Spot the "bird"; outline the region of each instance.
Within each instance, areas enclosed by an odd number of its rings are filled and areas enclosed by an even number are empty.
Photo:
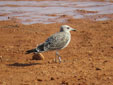
[[[55,50],[56,52],[56,56],[54,60],[55,60],[56,63],[58,58],[59,62],[63,61],[61,59],[61,57],[58,51],[65,48],[66,47],[67,47],[70,42],[71,38],[70,30],[71,31],[75,31],[77,30],[67,25],[63,25],[60,27],[60,31],[52,35],[47,39],[45,39],[47,40],[36,47],[37,48],[31,49],[26,51],[26,54],[35,53],[40,53],[48,51],[52,51]]]

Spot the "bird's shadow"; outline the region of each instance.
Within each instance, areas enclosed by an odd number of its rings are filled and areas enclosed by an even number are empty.
[[[16,63],[18,62],[11,64],[6,64],[9,66],[22,67],[24,67],[36,65],[41,65],[41,63]]]

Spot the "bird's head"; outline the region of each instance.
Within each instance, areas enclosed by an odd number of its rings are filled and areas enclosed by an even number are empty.
[[[77,30],[67,25],[62,25],[60,29],[60,32],[66,32],[75,31]]]

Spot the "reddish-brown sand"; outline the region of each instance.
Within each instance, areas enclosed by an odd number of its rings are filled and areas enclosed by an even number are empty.
[[[7,21],[0,21],[0,85],[113,85],[113,20],[105,21],[92,21],[85,19],[71,19],[71,16],[70,18],[67,22],[63,23],[45,24],[40,24],[24,25],[17,23],[19,21],[12,20],[14,19]],[[72,36],[72,38],[70,44],[64,49],[60,51],[59,51],[63,61],[59,64],[60,63],[54,63],[53,60],[55,57],[55,51],[48,52],[42,53],[45,57],[45,59],[43,60],[33,60],[32,58],[33,54],[26,55],[24,51],[34,48],[39,44],[43,42],[51,35],[59,31],[61,25],[63,25],[66,24],[78,30],[75,32],[71,32]],[[109,16],[113,17],[113,14]],[[64,17],[68,17],[66,16],[61,16]]]
[[[67,23],[42,24],[24,25],[16,23],[12,21],[0,21],[0,85],[113,85],[113,20],[109,21],[100,21],[100,22],[85,20],[80,19],[80,20],[69,19]],[[37,44],[39,44],[45,41],[47,37],[54,33],[59,31],[59,27],[64,24],[66,24],[72,27],[77,29],[77,31],[75,32],[71,32],[72,36],[72,38],[71,42],[68,47],[60,51],[60,54],[62,57],[63,62],[59,64],[60,63],[54,63],[53,60],[55,56],[55,52],[54,51],[42,53],[45,57],[45,60],[32,60],[32,58],[33,54],[25,55],[25,51],[29,49],[35,48]]]

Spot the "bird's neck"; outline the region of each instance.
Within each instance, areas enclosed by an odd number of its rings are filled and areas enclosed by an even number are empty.
[[[70,34],[70,31],[66,31],[64,32]]]
[[[70,37],[71,37],[71,33],[68,31],[64,32]]]

